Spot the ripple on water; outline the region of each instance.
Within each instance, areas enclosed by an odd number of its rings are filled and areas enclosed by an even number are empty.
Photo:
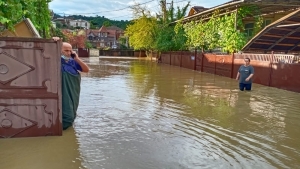
[[[236,88],[236,81],[226,78],[166,65],[159,65],[145,61],[138,60],[106,59],[101,58],[100,62],[93,62],[94,70],[82,79],[82,91],[78,116],[75,123],[75,128],[84,164],[89,168],[119,168],[126,169],[141,168],[145,169],[168,168],[176,169],[183,168],[294,168],[300,165],[299,144],[300,139],[299,126],[300,111],[298,107],[300,98],[300,94],[254,84],[252,93],[239,92]]]

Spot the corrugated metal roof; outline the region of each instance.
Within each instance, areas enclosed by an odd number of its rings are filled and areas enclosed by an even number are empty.
[[[269,53],[273,51],[277,53],[299,53],[300,51],[300,9],[297,10],[287,15],[267,26],[247,43],[242,50],[244,52],[251,52],[256,51],[260,52]]]
[[[183,19],[183,22],[188,22],[192,20],[207,19],[209,19],[215,10],[219,10],[220,14],[223,13],[230,11],[233,11],[243,6],[255,5],[259,8],[262,15],[265,14],[276,13],[282,11],[289,11],[294,10],[300,7],[300,0],[232,0],[227,2],[208,9],[191,16],[188,16]]]

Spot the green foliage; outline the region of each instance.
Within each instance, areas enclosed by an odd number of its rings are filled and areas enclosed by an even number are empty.
[[[186,34],[184,30],[183,23],[182,25],[181,21],[178,21],[175,26],[174,29],[175,35],[173,39],[174,44],[172,45],[174,46],[173,50],[186,50],[186,43],[187,39]]]
[[[186,40],[187,40],[184,29],[183,25],[181,22],[181,20],[185,15],[189,6],[189,1],[188,4],[181,9],[178,6],[176,11],[173,5],[173,1],[172,0],[168,9],[166,9],[166,13],[164,16],[167,18],[159,18],[158,22],[158,26],[156,30],[155,47],[156,51],[172,51],[185,50],[186,48]],[[171,23],[175,21],[178,21],[175,26]],[[164,8],[164,5],[161,7]]]
[[[127,39],[128,38],[124,36],[120,36],[119,39],[118,39],[120,44],[125,45],[126,45]]]
[[[158,51],[172,51],[185,50],[186,48],[186,42],[187,40],[184,29],[183,25],[180,21],[178,22],[177,22],[175,26],[172,26],[158,27],[155,42],[155,49]]]
[[[128,49],[127,44],[127,37],[123,36],[121,36],[120,38],[119,36],[118,42],[119,40],[120,48],[123,49]]]
[[[175,33],[174,30],[174,26],[168,26],[158,25],[158,27],[156,31],[155,48],[158,51],[172,51],[173,42],[172,41],[173,38]]]
[[[103,26],[107,27],[112,26],[111,22],[107,20],[103,22]]]
[[[132,9],[134,14],[137,19],[133,21],[133,23],[126,28],[125,33],[129,38],[129,42],[132,47],[137,50],[144,49],[142,50],[159,51],[173,51],[182,50],[186,49],[186,40],[187,40],[184,29],[183,25],[180,21],[176,23],[176,25],[170,23],[183,18],[186,14],[189,3],[181,10],[178,6],[176,11],[173,6],[173,0],[168,9],[165,9],[163,4],[162,7],[162,11],[165,18],[161,18],[157,19],[158,18],[151,17],[150,12],[146,9],[137,5]]]
[[[226,15],[221,18],[220,26],[224,29],[220,29],[220,32],[221,36],[219,42],[219,48],[220,46],[223,50],[224,51],[231,53],[232,53],[241,49],[247,42],[247,41],[246,37],[244,33],[236,29],[235,25],[236,15],[235,13],[233,13]],[[236,26],[240,26],[242,25],[238,25]]]
[[[0,0],[0,23],[5,25],[8,28],[12,30],[13,29],[13,25],[21,21],[23,14],[22,4],[17,2],[19,2],[19,0],[11,0],[7,1],[3,0]],[[31,3],[30,1],[29,3]]]
[[[203,23],[201,19],[197,24],[195,21],[194,21],[185,24],[184,27],[187,38],[187,46],[198,49],[207,49],[208,44],[205,38],[206,32],[206,24]]]
[[[190,6],[190,2],[189,2],[182,8],[177,7],[175,11],[174,4],[174,2],[172,1],[171,0],[170,5],[168,8],[163,5],[164,2],[162,2],[162,10],[160,15],[162,15],[166,17],[167,18],[159,18],[160,23],[164,24],[168,24],[177,20],[179,20],[183,18],[186,14],[189,6]],[[164,12],[164,11],[164,8],[166,8],[165,11],[167,13],[163,14]]]
[[[57,22],[55,23],[57,28],[63,28],[63,24],[61,22]]]
[[[89,48],[93,48],[93,46],[90,42],[86,41],[85,42],[85,47],[91,49]]]
[[[262,17],[260,16],[259,9],[255,6],[247,6],[241,8],[235,12],[229,13],[223,16],[219,16],[219,12],[215,11],[209,21],[205,21],[201,20],[198,22],[191,22],[184,25],[185,30],[187,38],[187,44],[189,47],[198,48],[205,50],[210,50],[220,48],[225,52],[234,53],[232,52],[238,51],[246,44],[248,39],[245,35],[244,30],[244,25],[242,19],[248,16],[255,18],[256,24],[255,29],[256,33],[261,30],[262,22]]]
[[[67,41],[68,40],[66,36],[65,37],[65,33],[64,35],[61,30],[58,28],[52,28],[51,33],[52,36],[55,37],[59,37],[63,39],[63,41]]]
[[[41,36],[45,38],[49,38],[50,36],[51,21],[49,8],[48,7],[50,0],[0,0],[0,23],[4,25],[7,29],[13,30],[13,26],[24,18],[30,18],[30,19],[36,28],[39,32]]]
[[[155,30],[157,26],[157,23],[155,18],[153,17],[142,16],[142,17],[133,21],[133,24],[129,25],[126,29],[125,31],[125,35],[129,37],[129,41],[130,45],[131,46],[136,50],[152,50],[154,49],[155,35]]]
[[[237,22],[237,29],[244,31],[244,26],[242,20],[243,18],[248,17],[253,17],[255,21],[254,30],[254,34],[256,34],[262,29],[263,23],[263,16],[262,18],[260,10],[257,6],[253,5],[249,5],[251,6],[245,6],[241,8],[238,9]]]

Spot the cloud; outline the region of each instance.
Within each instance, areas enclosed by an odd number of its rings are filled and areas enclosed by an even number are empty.
[[[145,6],[149,9],[154,13],[158,12],[160,9],[159,4],[159,0],[154,0],[150,3],[151,0],[133,0],[135,1],[115,0],[110,1],[104,0],[88,0],[90,1],[82,0],[53,0],[49,5],[52,10],[56,13],[62,15],[73,15],[78,14],[76,15],[96,16],[94,15],[104,16],[107,18],[114,20],[130,20],[133,18],[132,13],[129,7],[138,3],[145,3],[143,6]],[[215,0],[211,1],[203,0],[191,0],[191,6],[198,6],[211,7],[227,2],[227,0]],[[187,4],[187,1],[178,0],[174,0],[174,7],[179,6],[181,7]],[[146,3],[145,2],[150,2]]]

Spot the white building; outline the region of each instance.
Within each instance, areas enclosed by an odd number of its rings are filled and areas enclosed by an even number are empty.
[[[83,28],[90,29],[90,23],[87,21],[80,19],[76,20],[71,20],[69,21],[69,25],[73,27],[79,27]]]

